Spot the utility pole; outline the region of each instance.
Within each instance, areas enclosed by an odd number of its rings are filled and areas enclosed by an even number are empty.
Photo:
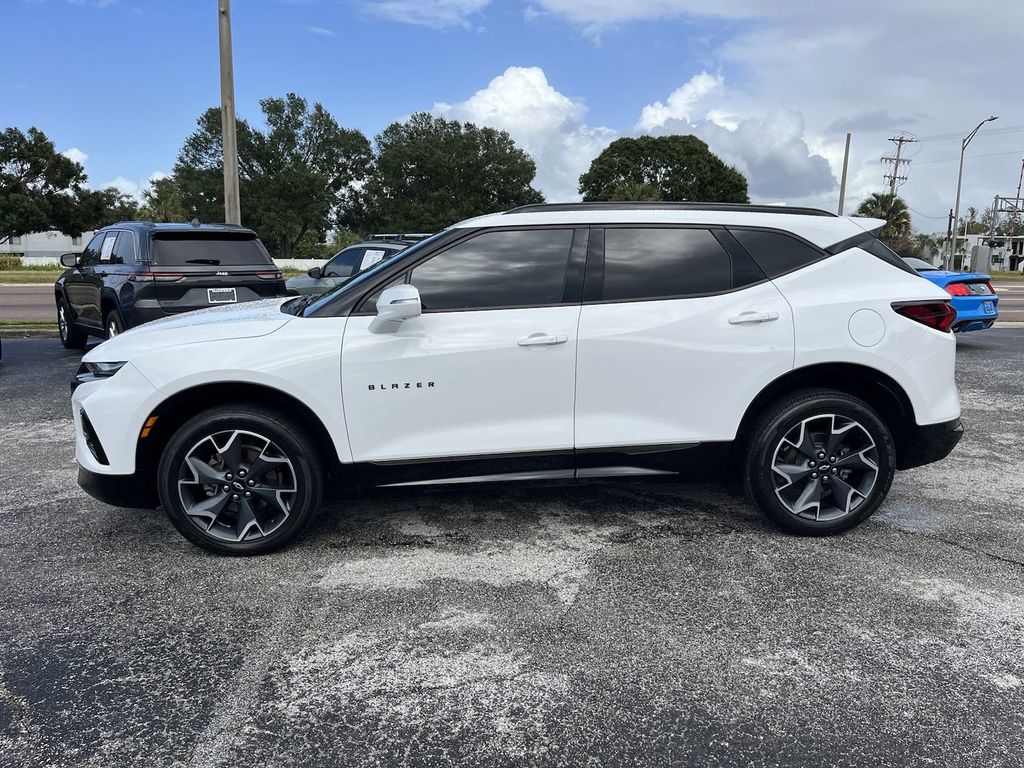
[[[239,189],[237,142],[233,73],[230,10],[230,0],[218,0],[221,103],[224,185],[225,224],[241,224]]]
[[[851,141],[851,132],[846,134],[845,148],[841,180],[838,208],[838,215],[842,216],[844,213],[845,200],[847,183]],[[1024,165],[1022,165],[1022,172],[1024,172]]]
[[[901,157],[902,149],[902,145],[910,143],[915,143],[919,140],[912,138],[901,135],[888,139],[896,145],[896,151],[895,156],[883,156],[881,160],[883,164],[891,165],[891,171],[883,175],[883,179],[889,183],[889,195],[895,195],[898,184],[907,180],[907,174],[901,174],[901,165],[909,165],[911,161]]]
[[[944,265],[947,270],[951,268],[954,256],[956,241],[956,224],[959,218],[959,213],[962,184],[964,160],[965,151],[970,143],[985,123],[997,120],[999,116],[991,116],[983,120],[962,140],[962,146],[960,156],[954,208],[954,229],[953,236],[950,242],[946,260]]]

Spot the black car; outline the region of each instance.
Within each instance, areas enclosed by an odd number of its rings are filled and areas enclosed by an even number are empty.
[[[123,330],[159,318],[206,307],[286,295],[283,277],[254,231],[237,225],[213,224],[156,224],[149,222],[123,222],[100,229],[81,254],[63,254],[61,264],[69,268],[55,281],[55,296],[59,333],[65,348],[83,349],[89,335],[111,338]]]

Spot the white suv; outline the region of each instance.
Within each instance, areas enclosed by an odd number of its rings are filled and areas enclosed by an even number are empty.
[[[916,274],[872,235],[883,221],[836,217],[816,210],[732,205],[607,203],[536,205],[465,221],[407,249],[326,295],[213,308],[147,324],[101,344],[85,355],[72,395],[81,485],[95,497],[121,506],[163,507],[176,528],[198,546],[228,554],[268,552],[290,542],[307,525],[328,490],[355,484],[397,486],[560,478],[575,480],[612,476],[731,477],[742,482],[749,499],[781,527],[797,533],[820,534],[848,529],[869,517],[885,498],[895,471],[937,460],[949,454],[962,433],[954,374],[953,311],[946,293]]]

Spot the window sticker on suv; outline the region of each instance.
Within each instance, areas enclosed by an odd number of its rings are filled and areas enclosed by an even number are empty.
[[[361,262],[359,268],[360,271],[364,270],[383,260],[386,254],[386,251],[381,249],[368,249],[364,254]]]

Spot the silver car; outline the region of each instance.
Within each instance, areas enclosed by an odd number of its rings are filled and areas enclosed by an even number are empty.
[[[408,246],[409,242],[363,241],[343,249],[333,257],[322,267],[313,267],[306,274],[287,279],[286,286],[289,292],[301,294],[321,294],[347,281],[360,272],[379,262],[390,258]]]

